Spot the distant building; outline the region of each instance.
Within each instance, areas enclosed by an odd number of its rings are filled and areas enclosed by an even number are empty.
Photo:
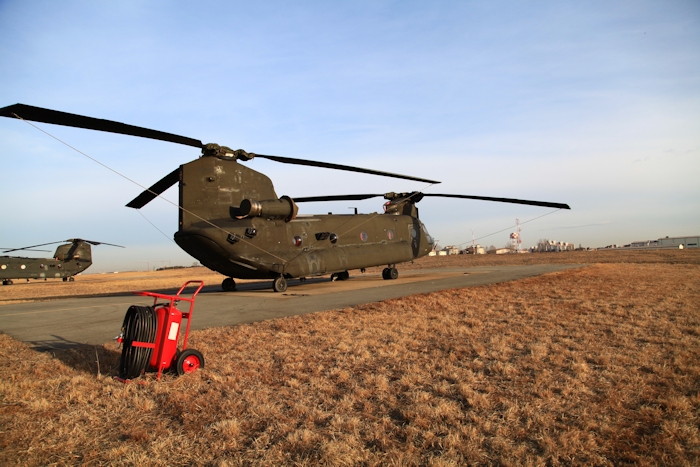
[[[497,249],[488,251],[490,252],[488,253],[497,254],[507,254],[516,253],[516,250],[515,250],[511,248],[499,248]]]
[[[533,252],[554,252],[571,251],[575,250],[575,246],[573,243],[557,241],[553,240],[545,240],[538,243],[537,247],[532,247],[531,250]]]
[[[655,240],[636,241],[621,247],[617,245],[610,245],[604,248],[638,249],[673,249],[698,248],[700,244],[700,236],[691,236],[689,237],[666,237]]]
[[[455,255],[459,254],[459,248],[456,246],[448,246],[444,248],[444,250],[447,255]]]
[[[690,237],[667,237],[658,239],[658,246],[662,247],[666,247],[679,248],[682,246],[684,248],[698,248],[700,243],[700,236],[694,236]]]
[[[485,250],[481,245],[477,244],[478,245],[468,247],[464,250],[463,251],[464,254],[485,254]]]

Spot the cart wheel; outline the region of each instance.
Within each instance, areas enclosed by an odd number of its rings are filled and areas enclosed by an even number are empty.
[[[192,349],[186,349],[178,356],[176,369],[179,376],[195,372],[198,368],[204,368],[204,357],[199,351]]]

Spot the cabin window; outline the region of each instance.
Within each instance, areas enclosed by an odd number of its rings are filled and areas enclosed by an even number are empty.
[[[394,236],[394,234],[393,230],[389,229],[386,233],[387,233],[387,237],[389,240],[393,240]]]
[[[22,264],[20,267],[20,269],[24,270],[25,268],[26,270],[26,265]]]
[[[296,247],[300,247],[302,244],[302,238],[299,236],[295,236],[293,239],[293,243]]]
[[[361,231],[360,234],[360,238],[362,242],[366,242],[368,239],[368,235],[366,231]]]
[[[8,267],[6,266],[8,265],[4,264],[0,266],[0,269],[4,270]]]
[[[333,233],[331,233],[330,236],[330,241],[333,245],[334,244],[337,242],[338,238],[337,234]]]

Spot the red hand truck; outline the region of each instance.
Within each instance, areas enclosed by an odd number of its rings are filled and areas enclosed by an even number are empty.
[[[123,345],[118,379],[125,381],[138,377],[147,370],[157,371],[159,381],[163,370],[171,369],[174,365],[178,375],[195,372],[198,368],[204,368],[204,358],[199,351],[187,348],[187,344],[195,299],[204,285],[204,281],[194,280],[185,283],[174,296],[150,292],[133,292],[134,295],[154,297],[153,307],[145,307],[132,305],[127,312],[120,336],[116,340]],[[183,290],[191,284],[199,284],[190,298],[181,295]],[[181,350],[177,350],[183,318],[187,320]],[[182,312],[176,308],[179,301],[190,302],[189,312]],[[158,304],[159,299],[166,300]]]

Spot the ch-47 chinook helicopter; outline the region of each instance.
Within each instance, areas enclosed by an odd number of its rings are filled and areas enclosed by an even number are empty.
[[[12,279],[37,279],[60,278],[64,281],[74,281],[74,276],[88,268],[92,264],[91,245],[97,245],[101,244],[125,248],[121,246],[107,243],[80,239],[76,239],[62,241],[5,250],[1,253],[9,253],[15,251],[49,251],[47,250],[33,250],[33,248],[60,243],[65,243],[58,246],[52,258],[39,258],[4,256],[0,256],[0,277],[3,281],[3,285],[13,285]]]
[[[126,205],[138,210],[175,184],[179,183],[179,229],[174,235],[175,243],[205,266],[226,276],[221,287],[228,292],[236,289],[235,279],[271,279],[274,292],[284,292],[287,287],[287,279],[317,276],[330,274],[332,280],[347,280],[350,270],[386,265],[382,275],[384,279],[395,279],[399,276],[395,265],[427,255],[433,248],[434,242],[419,218],[416,203],[426,196],[470,199],[569,209],[567,204],[514,199],[452,194],[420,193],[353,194],[294,198],[284,196],[278,197],[268,177],[241,164],[257,157],[284,163],[349,171],[398,178],[435,184],[439,181],[337,164],[284,157],[256,154],[213,144],[204,144],[199,140],[126,124],[20,104],[0,108],[0,116],[155,139],[200,148],[202,156],[178,167]],[[383,196],[386,200],[383,213],[299,216],[297,203],[318,201],[361,200]]]

